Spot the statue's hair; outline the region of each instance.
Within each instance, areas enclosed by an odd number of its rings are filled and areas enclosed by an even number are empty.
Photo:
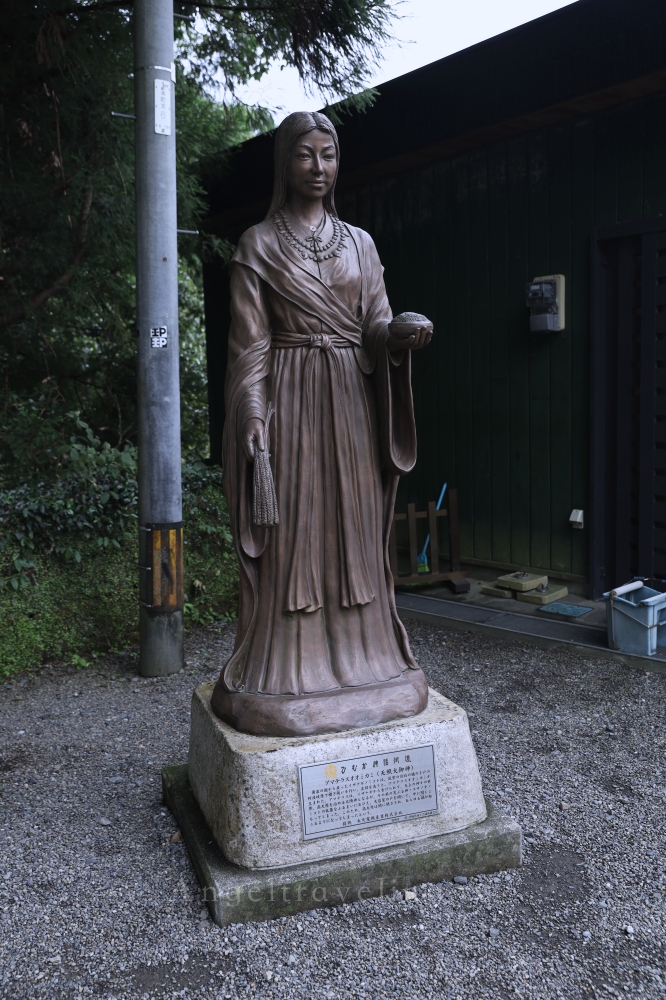
[[[288,192],[286,173],[289,156],[293,146],[300,137],[312,131],[317,130],[327,133],[332,137],[336,150],[338,165],[332,187],[323,199],[323,207],[331,216],[337,216],[334,200],[334,193],[339,165],[339,144],[336,131],[330,120],[321,112],[294,112],[285,118],[276,130],[274,152],[274,187],[272,201],[266,217],[269,218],[277,211],[283,208],[286,203]]]

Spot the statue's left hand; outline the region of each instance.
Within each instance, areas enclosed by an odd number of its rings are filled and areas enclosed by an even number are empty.
[[[266,448],[266,434],[264,421],[258,418],[250,418],[244,423],[242,434],[242,442],[248,461],[253,462],[256,454],[256,450],[264,451]]]
[[[424,348],[431,341],[433,334],[433,322],[428,322],[421,325],[407,324],[403,323],[397,324],[389,323],[389,336],[387,342],[387,348],[391,351],[408,349],[413,350]]]

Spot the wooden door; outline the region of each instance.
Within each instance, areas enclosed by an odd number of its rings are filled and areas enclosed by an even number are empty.
[[[592,347],[591,447],[591,586],[594,598],[639,574],[658,581],[666,580],[666,218],[661,218],[596,231],[593,260],[594,304]]]

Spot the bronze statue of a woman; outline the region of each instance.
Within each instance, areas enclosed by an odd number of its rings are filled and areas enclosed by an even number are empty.
[[[409,313],[393,324],[378,253],[369,234],[338,220],[333,197],[340,156],[337,133],[324,114],[296,113],[286,118],[276,132],[274,197],[265,221],[243,233],[231,265],[231,310],[223,451],[224,485],[240,567],[240,606],[236,646],[214,689],[212,708],[219,717],[244,733],[285,736],[329,733],[410,717],[424,710],[427,702],[427,681],[414,659],[396,609],[387,549],[398,478],[415,466],[416,446],[410,375],[410,351],[425,346],[432,337],[432,323]],[[253,515],[253,467],[257,454],[265,465],[269,454],[279,517],[272,526]]]

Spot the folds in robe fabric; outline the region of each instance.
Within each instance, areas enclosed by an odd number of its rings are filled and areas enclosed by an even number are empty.
[[[405,715],[424,707],[425,681],[411,654],[405,632],[396,612],[388,554],[388,541],[398,477],[414,467],[416,452],[409,351],[391,355],[385,347],[391,315],[379,259],[369,235],[350,226],[348,250],[319,273],[316,263],[302,260],[281,238],[270,221],[245,232],[231,265],[232,317],[226,387],[226,419],[223,441],[224,486],[240,565],[239,625],[234,653],[223,670],[212,701],[216,712],[239,728],[263,732],[330,731],[403,715],[385,694],[412,682],[419,692]],[[264,420],[269,400],[275,406],[269,445],[281,523],[267,529],[252,523],[252,468],[241,445],[244,423],[253,416]],[[364,700],[383,703],[381,711],[339,712],[338,723],[325,724],[324,698],[353,690],[381,692]],[[299,723],[272,723],[268,716],[285,698],[298,701]],[[234,697],[254,706],[262,698],[261,723],[245,721],[230,707]],[[314,698],[318,707],[314,713],[307,708]]]

